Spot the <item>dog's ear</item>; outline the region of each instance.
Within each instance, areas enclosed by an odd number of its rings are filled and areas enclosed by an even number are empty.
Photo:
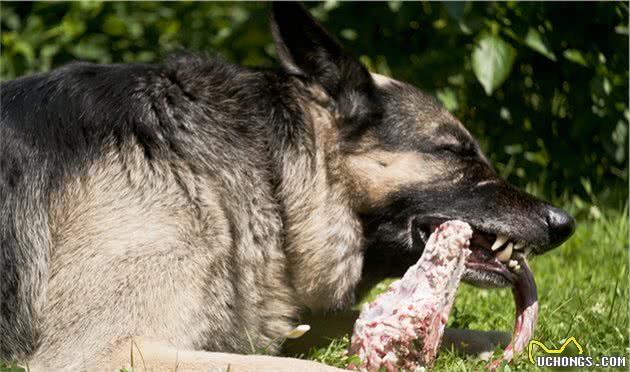
[[[294,2],[274,2],[272,6],[271,21],[271,28],[276,50],[282,65],[289,74],[304,76],[321,84],[332,97],[338,100],[355,99],[364,92],[370,95],[374,83],[371,76],[365,67],[339,44],[321,25],[314,20],[303,6]]]

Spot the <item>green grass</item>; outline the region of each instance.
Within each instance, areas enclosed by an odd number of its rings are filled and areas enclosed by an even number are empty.
[[[559,348],[567,337],[574,336],[584,348],[584,354],[596,358],[606,355],[628,356],[628,215],[627,208],[622,211],[609,210],[601,213],[592,213],[580,219],[574,236],[562,246],[531,261],[531,266],[536,278],[539,297],[539,317],[535,337],[550,348]],[[458,290],[457,297],[449,318],[448,326],[482,330],[512,330],[514,319],[514,304],[510,290],[483,290],[463,284]],[[347,350],[348,336],[331,341],[328,347],[311,349],[306,358],[343,368],[348,362]],[[485,362],[473,357],[463,357],[450,352],[441,352],[435,364],[435,371],[467,371],[483,369]],[[530,371],[542,370],[529,363],[527,352],[515,357],[514,363],[499,369],[504,371],[517,370]],[[371,297],[385,285],[372,292]],[[534,355],[542,355],[539,350]]]
[[[17,365],[16,363],[8,364],[0,363],[0,372],[27,372],[27,369]]]

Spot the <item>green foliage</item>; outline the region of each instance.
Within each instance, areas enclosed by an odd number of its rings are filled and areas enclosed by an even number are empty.
[[[34,3],[3,3],[0,22],[2,27],[2,52],[0,68],[0,76],[5,79],[36,72],[46,71],[74,60],[83,60],[104,63],[139,62],[155,62],[180,48],[201,52],[219,52],[229,59],[241,62],[271,66],[272,58],[264,49],[271,41],[267,31],[267,5],[260,3],[213,3],[175,2],[171,3],[149,2],[134,3],[124,2],[68,2],[62,3],[38,2]]]
[[[481,140],[482,146],[500,174],[521,187],[528,187],[549,198],[576,202],[590,200],[581,180],[589,180],[594,194],[604,203],[624,201],[627,197],[628,163],[628,6],[626,2],[572,3],[486,2],[464,2],[427,3],[390,1],[370,4],[332,2],[307,4],[313,13],[370,69],[414,84],[436,95]],[[1,30],[0,78],[7,79],[56,67],[73,60],[101,62],[155,62],[180,48],[208,54],[219,54],[235,62],[265,67],[277,66],[268,28],[268,3],[162,2],[62,2],[18,3],[4,2],[0,18]]]
[[[500,87],[510,74],[515,59],[516,53],[513,47],[502,39],[497,35],[482,35],[479,40],[472,54],[472,64],[474,73],[478,80],[482,85],[487,95],[492,95],[493,91]]]

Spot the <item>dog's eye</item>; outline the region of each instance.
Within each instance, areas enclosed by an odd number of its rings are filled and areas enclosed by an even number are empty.
[[[438,147],[437,150],[440,152],[461,157],[467,157],[474,156],[476,153],[474,146],[464,144],[466,145],[443,145]]]

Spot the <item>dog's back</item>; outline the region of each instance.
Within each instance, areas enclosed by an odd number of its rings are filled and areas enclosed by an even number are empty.
[[[286,286],[284,264],[279,242],[281,222],[270,191],[271,171],[268,160],[264,90],[265,75],[221,62],[188,57],[175,58],[164,66],[75,64],[50,73],[13,81],[2,85],[2,123],[0,130],[2,169],[0,192],[2,196],[0,280],[2,307],[0,318],[0,356],[9,360],[26,358],[37,350],[43,365],[68,367],[74,363],[85,363],[78,355],[97,360],[96,352],[106,348],[102,341],[114,344],[121,335],[141,334],[167,340],[182,346],[244,352],[251,349],[244,334],[263,335],[255,344],[265,344],[287,328],[274,322],[293,313],[288,290],[276,290]],[[258,314],[232,311],[243,306],[261,310]],[[63,349],[72,338],[83,350]],[[208,334],[222,334],[214,339]]]

